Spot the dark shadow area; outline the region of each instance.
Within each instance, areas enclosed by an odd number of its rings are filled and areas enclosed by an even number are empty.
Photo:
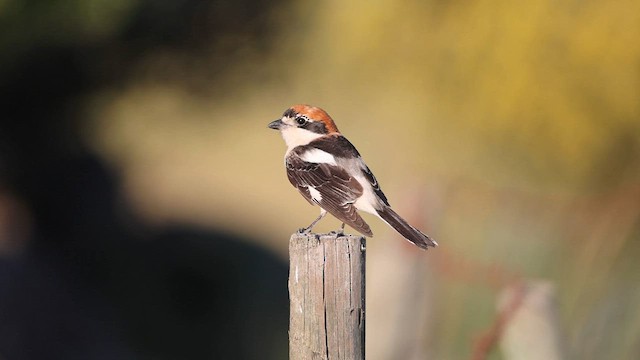
[[[84,122],[82,102],[94,92],[116,87],[126,81],[128,68],[147,53],[159,48],[187,52],[194,57],[205,46],[222,36],[241,34],[263,44],[265,3],[254,1],[235,2],[205,1],[152,2],[143,0],[129,15],[131,20],[112,36],[96,42],[28,43],[10,59],[3,58],[0,84],[0,96],[4,101],[0,132],[0,192],[17,199],[25,207],[25,246],[18,252],[0,253],[0,358],[8,360],[48,359],[281,359],[286,357],[288,320],[287,265],[267,251],[228,234],[180,225],[154,229],[141,223],[133,216],[120,195],[117,175],[84,145],[80,132]],[[219,67],[228,62],[221,49]]]

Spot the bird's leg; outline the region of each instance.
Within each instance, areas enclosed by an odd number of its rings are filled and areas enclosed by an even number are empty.
[[[323,209],[321,207],[321,211],[320,214],[308,227],[299,229],[299,232],[302,233],[309,233],[316,224],[318,222],[325,216],[327,212]]]

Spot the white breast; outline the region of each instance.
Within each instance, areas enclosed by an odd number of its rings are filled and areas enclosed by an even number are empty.
[[[308,144],[312,141],[317,139],[323,136],[322,134],[315,133],[308,130],[295,127],[285,127],[281,132],[283,138],[288,148],[287,153],[291,151],[295,147]]]

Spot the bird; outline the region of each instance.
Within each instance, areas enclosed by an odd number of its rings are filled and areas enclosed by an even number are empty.
[[[389,225],[410,242],[424,250],[438,245],[434,240],[411,225],[392,209],[377,180],[352,143],[340,133],[334,121],[324,109],[305,104],[298,104],[287,109],[280,118],[269,123],[268,128],[280,131],[287,147],[284,160],[288,179],[291,183],[309,203],[320,207],[320,214],[308,227],[298,230],[302,233],[309,233],[312,229],[328,212],[342,222],[340,233],[344,233],[345,223],[366,237],[372,237],[373,233],[358,211],[373,214]]]

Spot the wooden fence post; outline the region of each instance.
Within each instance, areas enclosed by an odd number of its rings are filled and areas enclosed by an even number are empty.
[[[296,233],[291,236],[289,247],[290,257],[289,287],[290,307],[289,347],[289,360],[332,360],[345,359],[364,360],[365,352],[365,259],[366,241],[364,237],[349,235],[337,236],[333,234],[304,234]]]

